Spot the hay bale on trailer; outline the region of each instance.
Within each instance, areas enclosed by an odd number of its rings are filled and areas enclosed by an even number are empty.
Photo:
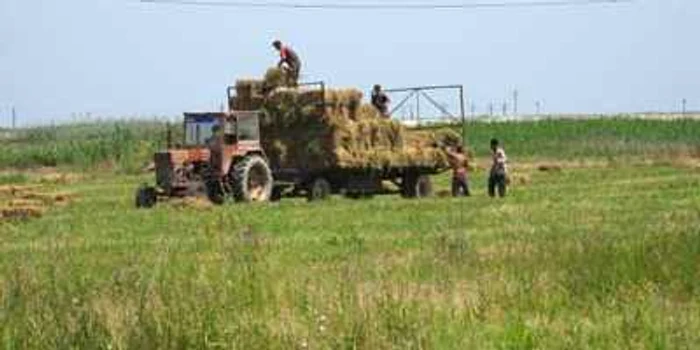
[[[382,169],[393,167],[425,167],[444,168],[448,167],[447,156],[437,146],[441,144],[451,145],[462,142],[458,134],[441,131],[415,132],[408,133],[400,123],[386,119],[372,106],[363,102],[363,93],[356,89],[316,89],[290,88],[285,86],[281,72],[273,68],[268,71],[263,80],[241,80],[236,83],[236,96],[230,101],[235,110],[262,110],[262,117],[260,123],[262,144],[274,168],[301,168],[309,171],[332,168],[359,168]]]

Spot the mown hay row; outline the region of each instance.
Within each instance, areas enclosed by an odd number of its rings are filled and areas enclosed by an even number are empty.
[[[8,207],[0,208],[0,218],[4,220],[23,219],[35,218],[39,218],[43,216],[46,210],[42,207],[36,206],[24,206],[22,207],[16,206],[12,207]]]

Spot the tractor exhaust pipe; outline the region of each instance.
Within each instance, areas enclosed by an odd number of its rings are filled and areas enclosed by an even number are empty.
[[[167,122],[166,125],[166,145],[168,149],[172,148],[172,132],[170,122]]]

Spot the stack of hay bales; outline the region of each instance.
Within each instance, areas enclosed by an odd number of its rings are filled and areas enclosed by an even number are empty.
[[[261,142],[274,168],[303,168],[309,170],[316,170],[332,168],[365,168],[384,169],[390,167],[415,166],[444,168],[448,166],[447,155],[435,145],[439,143],[453,143],[460,135],[445,135],[434,132],[418,132],[409,136],[404,127],[398,122],[383,118],[371,105],[362,103],[363,93],[355,89],[311,90],[285,87],[277,77],[275,70],[271,69],[264,80],[240,80],[236,85],[237,96],[231,100],[232,108],[238,110],[261,110]]]

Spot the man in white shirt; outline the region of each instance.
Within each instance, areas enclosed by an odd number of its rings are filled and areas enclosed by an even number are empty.
[[[491,145],[493,163],[490,172],[488,183],[488,192],[490,197],[495,197],[497,192],[499,197],[505,197],[506,193],[507,171],[507,158],[504,150],[500,145],[499,141],[495,138],[491,140]]]

